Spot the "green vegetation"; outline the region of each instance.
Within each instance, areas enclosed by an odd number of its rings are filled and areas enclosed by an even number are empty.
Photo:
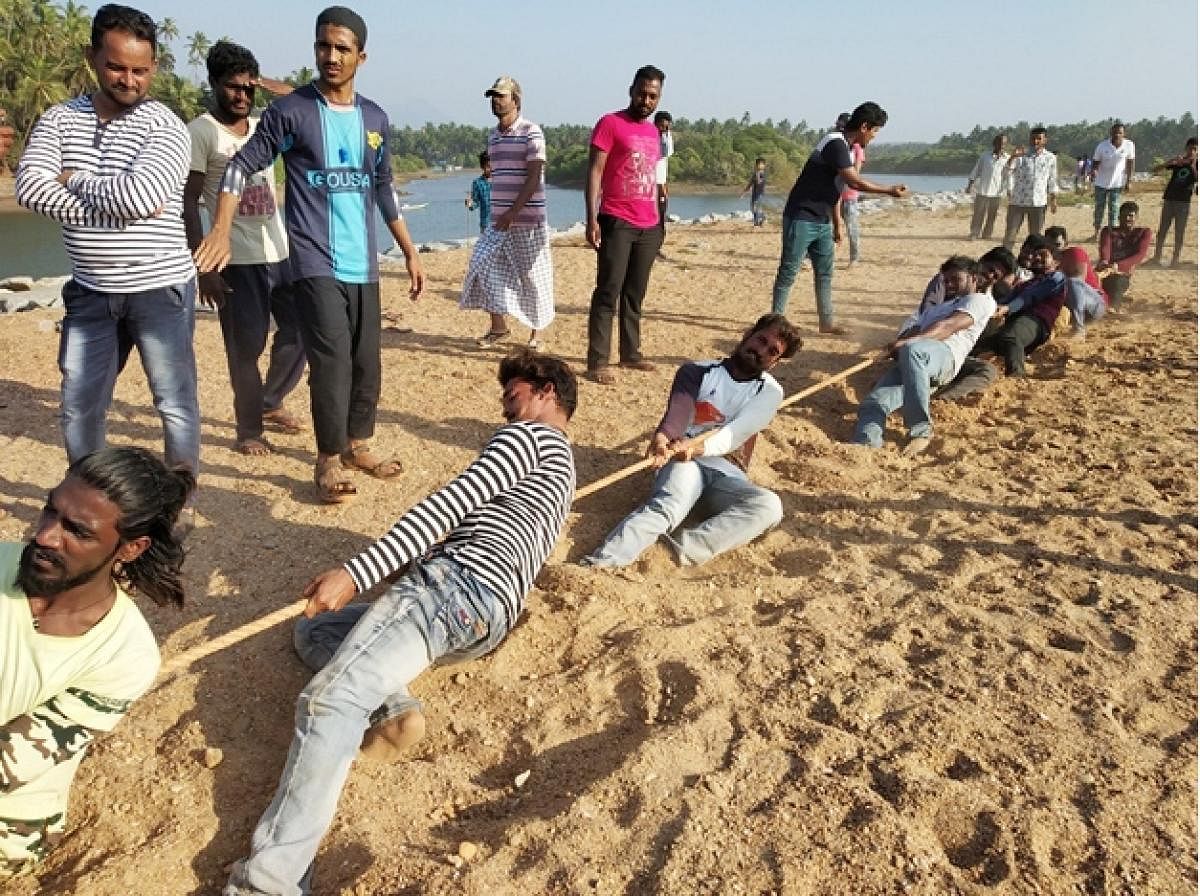
[[[94,74],[87,65],[84,53],[89,43],[92,13],[72,0],[59,4],[43,0],[0,0],[0,106],[6,109],[17,138],[10,156],[0,160],[15,163],[38,116],[48,107],[95,88]],[[200,113],[203,93],[200,88],[175,73],[175,59],[168,42],[179,37],[179,29],[171,18],[165,18],[158,23],[159,41],[159,67],[150,94],[168,105],[186,121]],[[189,60],[195,65],[194,54],[199,51],[208,52],[202,33],[190,37]]]
[[[1022,120],[1012,125],[983,127],[978,125],[968,134],[953,133],[943,137],[935,144],[913,144],[873,145],[870,155],[870,170],[904,174],[967,175],[981,152],[989,149],[995,133],[1007,133],[1011,144],[1024,145],[1033,124]],[[1127,136],[1136,143],[1138,154],[1137,170],[1144,171],[1162,160],[1180,154],[1187,138],[1196,135],[1196,121],[1190,112],[1175,119],[1158,118],[1125,123]],[[1090,157],[1099,142],[1108,135],[1114,120],[1107,120],[1056,125],[1048,123],[1048,147],[1057,154],[1060,170],[1064,175],[1073,172],[1076,159],[1081,156]]]

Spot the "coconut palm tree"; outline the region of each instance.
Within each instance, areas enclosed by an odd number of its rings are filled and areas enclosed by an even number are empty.
[[[201,67],[205,62],[207,55],[212,46],[212,42],[201,31],[197,31],[188,38],[188,63],[192,67],[193,79],[198,85],[202,80],[199,71]]]

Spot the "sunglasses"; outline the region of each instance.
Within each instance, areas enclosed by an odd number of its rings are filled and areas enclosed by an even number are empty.
[[[227,83],[222,86],[225,90],[244,93],[248,95],[253,95],[256,90],[256,85],[252,84],[235,84]]]

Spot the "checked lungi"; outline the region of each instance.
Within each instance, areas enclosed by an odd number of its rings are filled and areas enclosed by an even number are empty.
[[[548,227],[544,224],[530,228],[511,228],[504,232],[489,227],[476,243],[466,272],[459,304],[460,309],[479,310],[510,316],[533,330],[543,330],[554,318],[553,272]]]

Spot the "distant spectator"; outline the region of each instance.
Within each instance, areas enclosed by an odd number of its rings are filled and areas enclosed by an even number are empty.
[[[0,166],[3,166],[4,160],[10,151],[15,138],[15,129],[7,123],[7,111],[0,107]]]
[[[1001,200],[1010,187],[1008,165],[1010,155],[1006,152],[1007,134],[998,134],[993,138],[992,151],[981,154],[970,174],[965,190],[968,195],[977,183],[969,235],[970,239],[992,239],[994,226]]]
[[[1041,234],[1044,229],[1047,203],[1052,214],[1057,212],[1057,157],[1046,149],[1047,133],[1045,127],[1035,127],[1030,131],[1028,151],[1022,147],[1015,149],[1008,163],[1011,177],[1011,195],[1006,214],[1005,247],[1011,251],[1023,222],[1027,221],[1029,234]]]
[[[1095,199],[1094,212],[1094,231],[1092,239],[1097,239],[1107,210],[1108,227],[1116,227],[1118,206],[1123,188],[1131,182],[1135,160],[1135,147],[1133,141],[1125,139],[1125,129],[1123,123],[1117,122],[1111,127],[1110,138],[1099,143],[1093,155],[1093,179]]]
[[[744,197],[749,191],[751,199],[751,206],[753,226],[760,227],[765,221],[765,213],[763,209],[763,202],[766,186],[766,160],[759,156],[755,161],[755,167],[748,182],[739,195]]]
[[[847,184],[841,192],[838,210],[842,218],[844,231],[848,239],[849,247],[849,266],[860,260],[860,232],[858,198],[861,193]],[[864,147],[861,143],[849,143],[855,170],[860,176],[866,160]],[[840,130],[844,130],[849,122],[851,113],[843,112],[838,117],[835,127]]]
[[[665,228],[668,200],[669,157],[674,153],[672,128],[674,120],[668,111],[657,111],[654,116],[653,121],[660,134],[660,156],[655,168],[655,177],[660,228],[665,232]]]
[[[480,233],[486,232],[491,216],[491,188],[492,168],[489,154],[485,151],[480,153],[478,159],[481,170],[481,175],[473,180],[465,204],[468,210],[479,209],[479,227]]]
[[[1157,166],[1156,170],[1166,169],[1171,172],[1163,197],[1162,211],[1157,235],[1154,262],[1160,265],[1162,251],[1168,230],[1174,225],[1174,248],[1171,267],[1179,267],[1192,196],[1197,186],[1197,138],[1191,136],[1186,143],[1185,153]]]
[[[1119,211],[1119,225],[1115,227],[1104,227],[1099,233],[1099,260],[1095,268],[1104,290],[1109,296],[1111,309],[1118,310],[1128,289],[1134,270],[1148,256],[1153,236],[1149,228],[1135,226],[1139,210],[1137,203],[1130,201],[1122,204]]]

